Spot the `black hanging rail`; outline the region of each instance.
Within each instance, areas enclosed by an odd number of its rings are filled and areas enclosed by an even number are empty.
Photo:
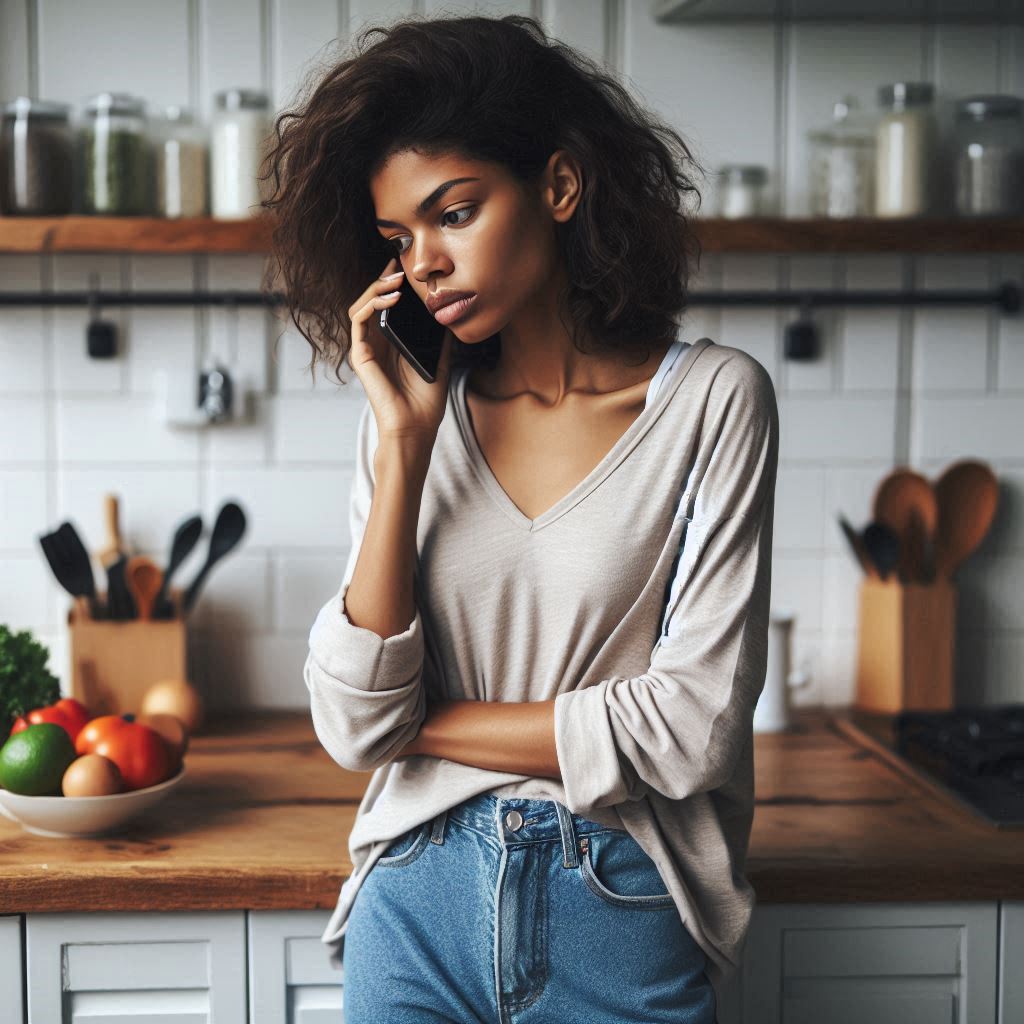
[[[885,291],[881,290],[823,290],[803,289],[750,291],[738,290],[701,291],[688,295],[688,304],[695,306],[799,306],[805,311],[815,306],[911,306],[994,305],[1006,314],[1015,314],[1021,311],[1022,288],[1016,282],[1006,281],[994,289]],[[158,291],[110,292],[98,291],[34,292],[0,291],[0,306],[206,306],[243,307],[283,305],[285,298],[279,293],[216,291]]]

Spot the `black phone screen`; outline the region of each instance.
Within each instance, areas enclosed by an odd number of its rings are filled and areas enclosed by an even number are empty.
[[[436,320],[417,295],[406,277],[402,278],[398,300],[392,305],[381,310],[379,324],[382,331],[426,382],[433,383],[436,379],[445,332],[448,328]]]

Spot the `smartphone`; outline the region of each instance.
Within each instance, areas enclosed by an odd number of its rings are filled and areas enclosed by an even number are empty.
[[[380,311],[379,326],[384,334],[406,359],[425,382],[432,383],[436,380],[446,326],[437,321],[420,299],[405,275],[402,280],[397,301]]]

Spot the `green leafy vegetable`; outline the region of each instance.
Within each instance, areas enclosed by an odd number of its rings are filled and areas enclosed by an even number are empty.
[[[34,709],[51,705],[61,698],[59,679],[47,669],[49,653],[47,648],[35,639],[29,630],[13,632],[5,624],[0,624],[0,737],[5,741],[16,718]]]

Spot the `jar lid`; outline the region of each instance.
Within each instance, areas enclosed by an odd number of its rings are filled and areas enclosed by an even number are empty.
[[[901,110],[911,106],[925,105],[932,102],[934,95],[934,85],[929,82],[897,82],[880,86],[878,93],[878,101],[881,106]]]
[[[734,184],[764,184],[767,178],[767,169],[761,165],[726,164],[720,167],[718,173],[723,182]]]
[[[967,97],[957,102],[957,118],[967,120],[982,120],[987,118],[1020,117],[1024,103],[1020,97],[1001,94],[991,94]]]
[[[824,128],[809,131],[807,135],[809,142],[837,146],[874,146],[874,132],[864,121],[858,110],[858,102],[854,96],[846,96],[833,104],[832,123]]]
[[[70,111],[70,104],[34,99],[24,96],[20,96],[4,104],[3,113],[5,117],[12,117],[23,118],[27,116],[43,118],[66,119]]]
[[[266,109],[269,104],[269,98],[267,93],[261,90],[237,88],[232,88],[215,93],[215,99],[218,108],[231,110],[238,109]]]
[[[85,109],[87,113],[94,115],[100,113],[142,115],[146,106],[143,100],[128,93],[110,92],[104,92],[95,95],[86,102]]]
[[[185,106],[175,105],[169,105],[163,108],[163,117],[166,121],[190,124],[193,122],[193,115],[191,109]]]

